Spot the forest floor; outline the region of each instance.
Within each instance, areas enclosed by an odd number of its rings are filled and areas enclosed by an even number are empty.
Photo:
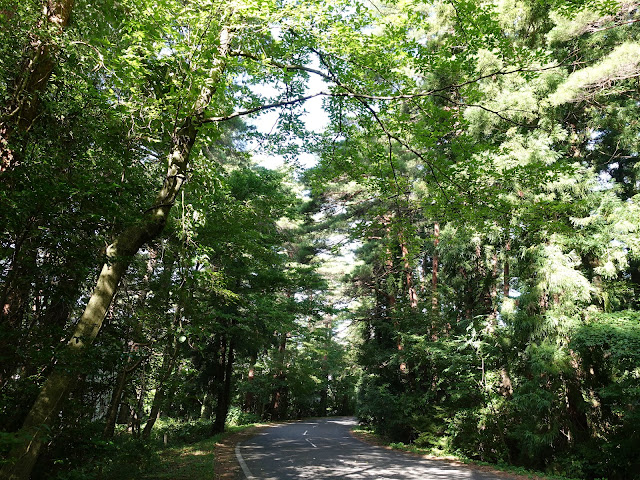
[[[200,441],[196,443],[176,446],[163,449],[158,453],[158,460],[150,471],[144,476],[144,480],[210,480],[214,479],[227,480],[236,479],[239,468],[235,459],[234,448],[236,443],[252,436],[260,429],[261,425],[249,425],[247,426],[231,427],[229,431]]]

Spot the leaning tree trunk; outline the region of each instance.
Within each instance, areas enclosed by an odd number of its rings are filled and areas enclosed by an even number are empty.
[[[168,159],[168,170],[162,187],[152,207],[146,211],[142,219],[119,235],[106,251],[107,261],[103,266],[94,291],[67,345],[67,351],[70,358],[76,357],[90,346],[98,333],[117,288],[133,257],[142,246],[159,235],[165,227],[170,211],[185,180],[190,156],[197,134],[197,128],[215,92],[215,86],[221,78],[226,65],[224,60],[227,56],[230,42],[230,30],[222,29],[220,46],[220,59],[209,74],[211,87],[203,87],[192,111],[174,131],[172,138],[172,145]],[[47,378],[22,427],[15,437],[17,442],[9,454],[7,463],[0,471],[0,480],[28,480],[44,440],[44,434],[54,421],[73,381],[73,374],[60,365]]]
[[[147,358],[141,357],[132,362],[132,356],[141,345],[132,341],[130,348],[128,358],[125,364],[118,374],[116,380],[107,412],[105,416],[105,425],[102,435],[104,439],[111,439],[114,435],[120,407],[122,396],[126,388],[128,379],[131,375]],[[147,271],[142,281],[146,284],[140,293],[137,302],[137,308],[142,308],[145,304],[148,293],[150,288],[149,284],[154,271],[157,260],[157,253],[153,248],[149,248],[149,258],[147,262]],[[141,326],[137,321],[133,328],[136,330],[141,330]],[[168,268],[170,273],[172,268]]]
[[[162,189],[156,200],[156,204],[139,223],[125,230],[107,250],[107,261],[104,265],[98,279],[96,287],[67,345],[67,351],[71,357],[76,357],[90,345],[98,333],[117,288],[132,258],[143,245],[160,234],[166,223],[170,209],[183,182],[189,155],[195,140],[196,130],[189,120],[185,128],[177,133],[174,148],[170,159],[169,172]],[[0,472],[0,479],[27,480],[39,453],[43,439],[43,433],[51,424],[59,412],[61,401],[65,397],[73,381],[73,374],[63,367],[59,365],[46,380],[21,429],[15,437],[21,441],[13,448],[9,456],[9,461]]]

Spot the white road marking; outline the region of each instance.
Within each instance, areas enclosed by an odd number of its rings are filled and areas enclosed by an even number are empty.
[[[240,452],[240,444],[236,444],[235,449],[235,455],[247,480],[257,480],[257,477],[254,477],[249,469]]]
[[[310,443],[314,448],[317,448],[317,446],[311,442],[311,440],[307,438],[306,441]]]
[[[303,436],[306,436],[308,432],[308,430],[305,430],[304,434],[303,432]]]

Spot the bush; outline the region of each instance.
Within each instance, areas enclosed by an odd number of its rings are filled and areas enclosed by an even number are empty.
[[[155,455],[153,446],[143,440],[134,438],[129,435],[116,436],[111,440],[102,440],[101,435],[102,425],[97,423],[83,423],[74,428],[64,429],[60,435],[55,438],[50,448],[43,455],[37,465],[32,478],[36,479],[59,480],[127,480],[140,477],[154,461]]]
[[[231,407],[227,416],[227,424],[234,426],[246,425],[260,422],[260,417],[256,414],[242,411],[239,407]]]
[[[167,444],[171,445],[186,444],[194,443],[207,438],[211,436],[213,421],[201,419],[190,421],[185,421],[169,418],[161,418],[156,422],[154,430],[154,437],[163,442],[166,434]]]

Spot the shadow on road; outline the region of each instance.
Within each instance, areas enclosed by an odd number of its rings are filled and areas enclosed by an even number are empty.
[[[335,418],[333,419],[321,419],[273,426],[241,444],[239,451],[252,477],[261,480],[318,479],[336,479],[341,478],[357,480],[364,479],[390,480],[394,479],[419,480],[490,480],[504,479],[510,477],[476,471],[465,466],[452,465],[442,461],[427,460],[363,443],[350,435],[350,428],[357,423],[351,418]]]

